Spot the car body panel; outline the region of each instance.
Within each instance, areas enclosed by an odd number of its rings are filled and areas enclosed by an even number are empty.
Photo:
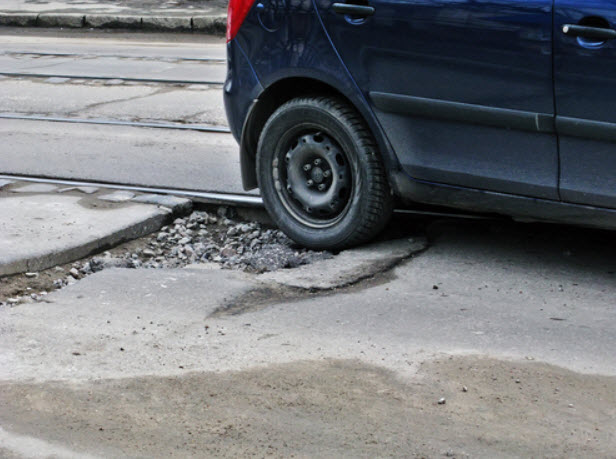
[[[588,227],[608,229],[616,229],[616,210],[591,206],[523,196],[478,189],[429,182],[410,178],[404,171],[394,175],[394,179],[402,197],[411,197],[413,203],[421,203],[446,207],[472,212],[508,215],[518,221],[533,222],[565,223]]]
[[[554,20],[554,57],[557,118],[556,125],[558,134],[561,163],[560,189],[563,201],[616,208],[616,40],[594,43],[566,35],[561,31],[564,24],[582,24],[585,18],[603,18],[611,28],[616,27],[616,2],[605,0],[556,0]]]
[[[456,0],[371,0],[370,5],[375,8],[374,15],[360,21],[335,12],[332,7],[333,0],[317,0],[323,21],[339,53],[361,90],[368,96],[406,172],[413,178],[558,200],[558,155],[553,126],[554,106],[552,87],[551,35],[552,31],[551,0],[502,0],[461,2]],[[499,110],[510,110],[506,117],[494,115]],[[530,127],[519,128],[526,118],[531,120]]]
[[[225,89],[225,105],[233,134],[240,140],[244,188],[256,188],[255,162],[256,142],[263,124],[254,122],[281,82],[292,82],[289,98],[307,94],[297,82],[318,81],[349,101],[363,117],[377,140],[394,193],[405,202],[421,202],[481,212],[498,212],[526,220],[556,221],[616,229],[616,212],[597,206],[611,206],[610,199],[588,200],[596,184],[589,174],[606,180],[605,190],[615,189],[607,174],[615,169],[608,152],[616,139],[609,112],[610,99],[604,100],[603,117],[592,114],[594,103],[588,100],[576,113],[575,101],[568,86],[584,76],[584,71],[572,72],[573,62],[589,62],[590,54],[566,52],[556,56],[556,69],[565,70],[556,91],[562,105],[555,101],[552,70],[552,28],[546,34],[546,21],[557,23],[559,12],[551,18],[551,0],[479,1],[427,0],[408,2],[426,9],[412,24],[423,21],[424,35],[414,39],[416,46],[401,53],[409,59],[417,55],[427,70],[412,62],[390,68],[383,64],[391,58],[400,65],[400,52],[388,52],[376,59],[361,43],[364,24],[348,23],[344,16],[329,14],[330,0],[270,0],[254,4],[237,36],[229,44],[229,74]],[[367,36],[372,48],[391,48],[397,39],[403,42],[409,38],[399,31],[395,37]],[[397,12],[381,25],[382,32],[402,22],[402,2],[371,1],[389,5]],[[590,136],[602,146],[586,153],[592,166],[588,171],[579,160]],[[564,145],[582,142],[564,154],[562,166],[559,162],[556,137],[557,126]],[[566,195],[575,188],[566,184],[585,181],[591,192],[583,190],[583,199]],[[453,51],[437,43],[443,37],[461,41]],[[426,85],[402,77],[411,67]],[[571,120],[606,120],[607,124],[573,125]],[[505,50],[488,49],[483,41],[496,40]],[[561,179],[564,195],[572,204],[560,202],[557,180]],[[429,29],[428,16],[442,22],[440,29]],[[352,66],[367,59],[370,63],[363,73]],[[348,27],[344,33],[336,31],[335,21],[344,21]],[[562,5],[586,5],[580,1],[555,0]],[[473,54],[469,43],[474,43],[484,51]],[[555,119],[554,105],[563,109]],[[558,60],[573,56],[572,64]],[[470,27],[468,37],[460,28]],[[449,2],[449,8],[433,9]],[[601,171],[601,161],[606,159],[606,168]],[[450,71],[436,75],[443,67]],[[562,47],[557,37],[554,47]],[[490,14],[478,11],[487,7]],[[593,83],[585,83],[589,92]],[[601,81],[610,81],[608,74]]]
[[[312,80],[323,83],[350,101],[361,114],[374,134],[380,150],[389,171],[395,171],[400,167],[396,156],[381,127],[362,94],[358,89],[329,39],[311,0],[286,2],[278,0],[265,0],[260,3],[256,3],[250,11],[236,37],[230,43],[231,49],[236,46],[242,50],[254,71],[259,84],[259,90],[256,94],[248,87],[243,92],[250,92],[258,102],[267,93],[267,89],[283,81],[298,78]],[[237,102],[235,93],[225,93],[225,105],[229,118],[246,118],[248,113],[236,108]],[[254,162],[254,153],[249,146],[241,142],[241,158],[244,169],[248,170]],[[244,174],[244,189],[253,189],[256,185],[256,177]],[[241,136],[238,127],[239,123],[234,123],[236,134],[236,138]],[[243,70],[237,70],[229,74],[235,77]],[[229,65],[237,68],[237,61],[230,61]],[[302,94],[302,88],[297,88],[298,94]]]

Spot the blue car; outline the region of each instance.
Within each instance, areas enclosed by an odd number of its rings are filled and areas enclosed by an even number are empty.
[[[247,190],[259,188],[266,207],[276,224],[297,242],[309,248],[340,249],[370,240],[387,224],[395,201],[436,205],[473,211],[505,214],[521,220],[561,222],[616,229],[616,29],[616,0],[346,0],[230,0],[228,19],[228,73],[223,92],[230,128],[240,144],[243,186]]]

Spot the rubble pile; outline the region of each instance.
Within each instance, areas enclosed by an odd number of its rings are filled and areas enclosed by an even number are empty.
[[[130,267],[158,268],[181,267],[191,263],[208,262],[220,263],[223,267],[247,270],[253,272],[263,272],[295,267],[332,255],[305,250],[295,247],[293,242],[280,231],[272,229],[264,229],[260,224],[253,222],[235,222],[226,217],[229,210],[222,206],[216,216],[202,211],[193,212],[189,217],[176,219],[172,225],[163,227],[140,253],[125,253],[124,258]]]
[[[120,256],[112,256],[109,252],[82,262],[74,263],[68,278],[56,280],[58,284],[70,283],[70,277],[76,279],[97,271],[111,267],[134,268],[178,268],[194,263],[215,262],[228,269],[239,269],[255,273],[259,273],[295,267],[315,261],[332,257],[329,252],[317,252],[299,248],[283,233],[278,230],[265,228],[257,222],[238,222],[230,219],[233,209],[220,207],[216,214],[200,211],[196,211],[184,218],[177,218],[171,225],[165,226],[157,233],[147,238],[143,247],[135,251],[126,251]]]

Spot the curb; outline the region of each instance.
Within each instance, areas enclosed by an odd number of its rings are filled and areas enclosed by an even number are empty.
[[[0,266],[0,277],[8,276],[28,272],[37,272],[57,266],[76,261],[97,252],[149,234],[161,228],[171,218],[171,211],[165,211],[152,216],[145,220],[117,230],[110,234],[70,247],[51,253],[37,253],[27,257],[11,260]]]
[[[100,202],[106,202],[119,204],[132,202],[151,206],[151,210],[143,220],[138,221],[134,220],[121,227],[115,227],[105,233],[95,232],[76,242],[66,243],[51,250],[37,251],[30,253],[4,256],[0,253],[0,277],[29,272],[35,272],[78,260],[94,253],[146,235],[156,231],[176,217],[187,214],[192,210],[193,203],[188,199],[168,195],[148,194],[140,194],[119,190],[107,190],[102,188],[76,187],[63,188],[48,184],[31,184],[9,180],[0,180],[0,189],[6,189],[16,185],[20,187],[16,191],[11,188],[12,193],[22,193],[35,195],[72,192],[83,195],[91,195]]]
[[[226,32],[226,14],[190,17],[186,16],[151,16],[129,15],[102,15],[98,14],[88,15],[76,13],[59,14],[49,13],[0,13],[0,26],[63,28],[127,29],[132,30],[174,32],[188,32],[201,33],[219,36],[224,36]]]

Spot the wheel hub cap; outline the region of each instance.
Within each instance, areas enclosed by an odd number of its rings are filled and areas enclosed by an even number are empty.
[[[322,169],[317,167],[317,168],[312,169],[311,176],[313,181],[319,184],[323,182],[324,178],[323,170]]]
[[[327,135],[318,132],[303,135],[297,139],[285,155],[286,169],[286,183],[281,184],[281,188],[286,190],[293,203],[312,218],[325,220],[335,218],[345,207],[348,199],[351,183],[351,175],[348,163],[344,154]]]

